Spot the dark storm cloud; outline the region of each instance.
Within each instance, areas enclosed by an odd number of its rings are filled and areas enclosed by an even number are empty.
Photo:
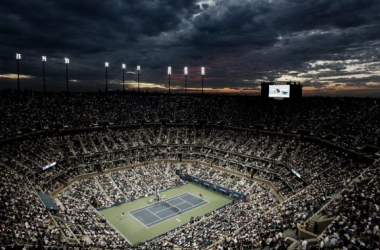
[[[232,79],[247,77],[263,79],[265,74],[268,79],[273,79],[288,71],[308,70],[309,66],[308,62],[315,60],[338,60],[356,58],[364,62],[379,59],[378,53],[368,56],[370,50],[373,50],[373,46],[363,47],[363,45],[379,40],[379,15],[377,11],[380,6],[378,1],[371,0],[359,1],[338,1],[323,0],[315,1],[222,1],[208,9],[200,15],[195,17],[190,32],[181,39],[208,52],[203,56],[211,58],[211,63],[215,63],[222,67],[212,68],[216,75],[223,75],[222,80],[218,82],[218,86],[229,87],[233,81],[234,86],[243,87],[242,83]],[[347,48],[357,48],[356,52],[348,51]]]
[[[193,26],[189,35],[185,37],[191,44],[198,45],[217,46],[215,47],[247,44],[261,46],[269,46],[276,42],[277,31],[272,28],[271,25],[265,17],[268,16],[271,11],[269,4],[262,1],[259,3],[232,4],[227,6],[220,4],[209,8],[200,15],[194,18]]]
[[[293,0],[289,0],[285,1],[281,1],[277,9],[281,14],[274,16],[274,24],[278,30],[290,32],[307,30],[319,28],[338,28],[345,29],[345,28],[361,26],[365,25],[379,19],[377,7],[379,3],[375,0],[350,0],[342,1],[320,0],[311,1]]]
[[[379,61],[380,27],[380,0],[346,0],[342,1],[322,0],[243,0],[199,1],[187,0],[99,1],[91,0],[79,1],[3,0],[0,12],[0,73],[15,73],[14,53],[19,52],[23,54],[22,66],[23,74],[34,76],[36,82],[40,81],[40,56],[44,54],[48,56],[50,82],[57,81],[56,87],[64,85],[62,62],[65,55],[71,58],[70,71],[72,78],[78,80],[77,85],[87,89],[96,90],[103,87],[104,61],[110,61],[109,75],[117,88],[117,82],[120,77],[120,64],[126,63],[129,71],[134,71],[136,65],[142,65],[142,80],[164,86],[167,82],[166,69],[169,65],[173,67],[173,85],[182,85],[181,77],[184,65],[194,69],[191,73],[190,86],[197,87],[199,83],[199,66],[206,66],[207,86],[214,88],[256,88],[259,81],[265,79],[272,80],[290,72],[300,72],[305,77],[311,71],[315,71],[309,78],[336,76],[346,74],[345,80],[349,81],[351,72],[346,70],[350,63],[346,60],[355,60],[355,64],[360,64]],[[305,84],[328,85],[329,82],[305,79]],[[378,78],[355,79],[357,85],[363,85],[370,80],[378,82]],[[328,65],[312,65],[316,60],[331,61]],[[370,68],[363,68],[360,73],[379,70],[377,65]],[[128,80],[135,81],[135,75],[127,74]],[[295,78],[299,73],[291,73]],[[34,80],[29,80],[31,87]]]
[[[2,1],[1,16],[1,36],[8,39],[8,44],[19,49],[42,49],[61,50],[67,50],[71,53],[90,53],[111,50],[114,44],[120,48],[122,44],[127,46],[144,36],[154,36],[163,32],[175,29],[182,19],[192,14],[198,7],[191,1],[174,1],[170,3],[166,1],[97,1],[93,0],[51,1],[32,0],[28,1],[16,1]]]

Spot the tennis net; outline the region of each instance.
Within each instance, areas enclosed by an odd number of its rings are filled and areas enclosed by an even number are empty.
[[[173,208],[176,212],[181,213],[181,209],[165,201],[163,201],[161,202],[170,208]]]

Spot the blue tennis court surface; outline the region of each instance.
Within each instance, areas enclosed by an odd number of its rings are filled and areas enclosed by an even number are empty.
[[[134,218],[147,227],[150,227],[164,221],[183,213],[191,210],[208,203],[206,200],[197,197],[188,193],[180,195],[155,204],[129,212]]]

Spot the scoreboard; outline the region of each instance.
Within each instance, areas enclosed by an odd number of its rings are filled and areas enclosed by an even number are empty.
[[[290,96],[290,85],[269,85],[269,92],[268,97],[273,98],[289,98]]]
[[[262,82],[261,85],[261,98],[264,99],[281,99],[279,100],[288,99],[298,99],[302,98],[302,85],[298,82],[299,83],[293,82]]]

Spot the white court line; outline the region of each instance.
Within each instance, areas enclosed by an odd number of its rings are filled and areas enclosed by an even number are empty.
[[[141,224],[148,228],[147,224],[148,226],[149,225],[153,222],[150,223],[146,224],[142,222],[133,215],[135,213],[145,210],[154,215],[155,217],[160,218],[162,218],[156,215],[156,214],[152,212],[147,208],[152,207],[159,205],[161,205],[161,203],[159,203],[154,205],[149,205],[145,207],[128,212],[131,216]],[[173,200],[182,196],[189,194],[189,193],[186,192],[186,193],[173,197],[167,200]],[[159,220],[153,221],[156,222],[160,220],[161,219],[157,219]],[[162,209],[161,211],[163,211]]]
[[[136,217],[129,212],[128,212],[132,217],[147,228],[149,228],[147,226]],[[160,218],[160,217],[156,215],[148,210],[148,212],[155,216],[155,217]]]
[[[181,213],[190,211],[194,209],[202,206],[209,203],[207,200],[201,200],[203,201],[195,205],[189,202],[182,200],[185,202],[179,203],[181,204],[186,203],[190,204],[190,207],[185,208],[183,212],[181,209]],[[156,217],[162,218],[160,219],[147,224],[148,227],[150,227],[149,225],[153,224],[158,221],[163,220],[162,222],[166,221],[165,219],[170,217],[175,217],[175,215],[173,216],[173,214],[169,214],[171,215],[163,217],[157,216]],[[170,209],[170,207],[168,208],[160,211],[160,212],[165,210]],[[183,200],[181,198],[179,199]],[[195,197],[194,194],[193,196]],[[190,195],[192,195],[191,193]],[[159,224],[158,222],[157,224]]]
[[[157,220],[149,223],[146,225],[149,225],[158,221],[165,219],[166,218],[173,217],[175,216],[171,216],[174,214],[169,214],[171,215],[163,217],[159,216],[156,216],[158,215],[156,214],[166,210],[170,209],[173,207],[170,207],[166,208],[157,212],[158,213],[154,213],[155,216],[159,218],[161,218]],[[180,204],[187,203],[191,205],[191,203],[185,202],[181,202],[183,203],[178,203]]]
[[[186,201],[181,198],[178,199],[182,199],[180,200],[184,201],[188,203],[190,203]]]
[[[149,228],[147,226],[134,216],[129,212],[128,212],[131,216],[133,219],[137,221],[141,224],[146,228]]]
[[[157,212],[154,213],[153,211],[152,214],[153,212],[155,215],[163,211],[173,208],[174,207],[170,207],[166,208]],[[189,202],[182,202],[175,205],[176,206],[180,204],[187,203]],[[160,218],[162,217],[158,216],[156,217],[160,217]],[[191,204],[190,202],[189,204]],[[173,204],[172,206],[174,206]]]
[[[130,212],[131,214],[135,212],[138,212],[145,209],[152,207],[154,207],[161,204],[162,203],[156,203],[158,204],[153,204],[137,209]],[[186,193],[179,195],[171,198],[165,201],[169,201],[172,200],[176,198],[178,198],[185,195],[189,194],[190,193]]]
[[[196,198],[197,199],[202,201],[203,200],[205,199],[199,198],[196,196],[192,194],[188,194]],[[187,201],[188,203],[192,204],[194,204],[190,202],[188,201]],[[198,204],[200,204],[199,202]],[[181,198],[180,197],[180,199],[181,199]],[[202,202],[201,201],[201,203],[202,203]]]
[[[194,208],[189,207],[191,208],[191,209],[184,211],[186,212],[190,211],[194,209],[199,208],[209,203],[207,200],[203,200],[205,201],[202,205],[196,206],[195,204]],[[151,225],[152,223],[147,224],[146,228],[147,227],[155,226],[164,222],[168,220],[164,220],[162,221],[157,223],[153,225]],[[171,216],[174,217],[176,216]]]
[[[166,220],[166,218],[174,217],[179,214],[176,213],[175,214],[171,214],[167,216],[163,217],[160,217],[160,219],[147,224],[147,225],[149,228],[151,224],[156,225],[154,223],[158,221],[163,220],[161,222],[167,221]],[[158,222],[157,224],[159,224]]]
[[[176,216],[176,214],[172,214],[168,216],[166,216],[162,218],[151,211],[148,209],[162,204],[160,203],[156,203],[158,204],[151,205],[129,212],[128,212],[135,220],[140,221],[138,222],[142,224],[147,228],[151,227],[150,226],[159,224],[165,221],[166,221],[167,218]],[[167,200],[166,201],[166,202],[177,199],[184,201],[183,203],[186,203],[190,204],[190,207],[187,208],[183,210],[181,210],[181,213],[190,211],[196,208],[201,207],[209,203],[207,200],[198,198],[198,197],[190,193],[187,192],[180,195],[171,198]],[[144,210],[145,210],[152,214],[156,217],[161,219],[159,219],[154,221],[147,224],[145,224],[135,217],[133,214],[137,212],[143,211]],[[199,203],[195,205],[181,198],[181,197],[189,195],[203,201],[204,202]],[[161,212],[165,210],[170,209],[170,207],[165,209],[164,209],[157,212]],[[161,220],[163,220],[161,222],[157,222]],[[179,204],[183,204],[181,203],[179,203]]]
[[[167,216],[163,217],[157,216],[158,217],[161,219],[152,222],[146,225],[154,224],[156,222],[161,220],[166,221],[165,219],[171,217],[175,217],[176,215],[175,216],[176,212],[175,214],[171,214]],[[187,203],[191,205],[189,208],[191,209],[189,210],[184,211],[186,212],[192,210],[191,208],[194,206],[190,203],[186,202]],[[168,209],[170,209],[169,207]]]
[[[185,196],[189,195],[194,197],[200,200],[204,200],[203,199],[199,198],[192,194],[188,193],[187,193],[184,195],[183,196],[187,195]],[[178,197],[179,200],[180,198],[183,202],[184,201],[190,204],[195,205],[190,202],[185,200],[183,200],[182,198]],[[203,203],[201,202],[202,203],[197,203],[199,204]]]
[[[150,212],[155,214],[155,215],[160,212],[164,211],[171,208],[171,207],[164,206],[167,207],[163,209],[156,212],[153,212],[148,209],[150,208],[147,208],[148,212],[149,210]],[[157,217],[161,218],[158,216],[157,216]]]
[[[147,207],[146,210],[148,210],[150,212],[155,214],[156,212],[150,210],[150,208],[153,208],[151,207]],[[161,211],[162,211],[166,209],[166,208],[162,210],[158,210]],[[159,205],[163,205],[161,202]],[[165,207],[166,207],[166,206],[165,205]]]
[[[131,213],[136,213],[147,209],[147,207],[142,207],[144,208],[141,208],[134,210],[129,213],[133,214]],[[159,204],[153,204],[148,206],[149,207],[154,207],[158,205],[161,205]]]
[[[149,208],[146,208],[149,212],[154,213],[156,216],[156,214],[171,208],[171,207],[166,208],[158,211],[156,212],[150,211],[152,210],[148,209],[152,207],[147,207]],[[179,199],[183,201],[185,202],[182,202],[175,205],[173,205],[168,202],[166,202],[172,206],[176,206],[180,204],[187,202],[181,199],[182,198],[177,198],[175,199]],[[188,201],[187,203],[189,203]],[[159,217],[158,215],[157,217]]]

